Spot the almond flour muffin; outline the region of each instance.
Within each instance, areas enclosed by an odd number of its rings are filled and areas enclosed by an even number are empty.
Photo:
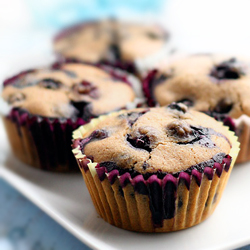
[[[71,152],[71,141],[72,131],[81,125],[88,123],[92,118],[115,110],[119,110],[127,106],[131,107],[136,98],[134,91],[127,80],[123,77],[116,76],[114,71],[107,71],[99,67],[92,65],[76,63],[67,63],[63,64],[56,64],[49,68],[30,70],[19,74],[5,81],[2,96],[5,101],[9,104],[10,110],[3,118],[5,126],[14,154],[22,161],[34,167],[54,171],[74,171],[79,170]]]
[[[187,105],[192,109],[204,112],[227,125],[233,131],[235,131],[241,144],[241,150],[237,159],[237,163],[250,160],[250,80],[249,63],[245,60],[241,60],[234,57],[221,56],[209,54],[199,54],[183,57],[173,62],[166,67],[162,69],[151,71],[144,81],[143,85],[144,91],[150,106],[160,105],[161,106],[167,105],[173,101],[183,103]]]
[[[101,61],[126,70],[132,73],[138,73],[138,70],[149,67],[150,63],[153,63],[158,60],[159,56],[167,55],[171,52],[169,41],[169,35],[167,32],[157,25],[135,23],[118,21],[119,20],[102,20],[83,23],[69,28],[63,31],[56,36],[54,42],[54,51],[62,58],[71,58],[82,61],[96,63]]]
[[[82,126],[73,133],[73,150],[94,204],[97,211],[102,218],[111,224],[124,229],[145,232],[166,232],[184,229],[199,223],[208,217],[214,210],[220,199],[239,151],[239,144],[236,136],[220,123],[208,116],[199,112],[188,110],[186,106],[182,104],[173,103],[167,107],[146,109],[138,109],[111,114],[91,121],[88,125]]]

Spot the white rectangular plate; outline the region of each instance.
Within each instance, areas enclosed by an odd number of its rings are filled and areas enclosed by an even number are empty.
[[[121,250],[125,249],[136,250],[169,249],[173,250],[178,249],[190,249],[194,250],[209,249],[231,249],[245,245],[250,243],[250,235],[249,231],[250,221],[250,201],[249,197],[250,187],[250,163],[236,166],[233,171],[220,203],[212,216],[204,222],[192,228],[177,232],[157,234],[147,234],[131,232],[120,229],[110,225],[97,216],[84,182],[80,174],[58,174],[45,172],[28,167],[17,160],[10,151],[5,133],[1,122],[0,124],[0,163],[2,166],[1,171],[3,178],[34,203],[79,239],[94,249],[100,249],[104,250],[115,249]]]

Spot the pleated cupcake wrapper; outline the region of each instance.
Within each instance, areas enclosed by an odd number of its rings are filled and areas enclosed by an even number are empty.
[[[79,171],[73,155],[71,151],[72,131],[77,128],[77,127],[86,123],[83,119],[78,119],[75,121],[68,119],[64,121],[57,119],[49,120],[51,119],[31,115],[27,112],[22,112],[13,108],[9,115],[3,118],[3,120],[14,155],[22,161],[31,166],[45,170],[65,172]]]
[[[239,149],[239,144],[236,137],[233,132],[229,131],[232,148],[230,152],[230,157],[225,157],[222,163],[215,163],[213,167],[205,167],[203,174],[194,169],[190,175],[185,172],[181,172],[177,178],[168,173],[162,180],[154,174],[146,180],[142,174],[132,177],[128,172],[120,175],[118,170],[113,170],[108,173],[106,167],[100,167],[98,163],[92,161],[82,154],[79,147],[72,149],[92,199],[94,205],[99,215],[107,222],[118,227],[128,230],[143,232],[166,232],[184,229],[195,225],[206,219],[211,214],[212,214],[220,199],[235,162]],[[74,139],[82,138],[87,131],[98,123],[100,119],[93,119],[91,123],[76,130],[73,135]],[[101,116],[101,120],[106,118]]]
[[[238,157],[236,161],[236,165],[238,163],[242,163],[250,160],[250,117],[245,115],[243,115],[237,119],[233,119],[234,122],[236,127],[236,134],[240,143],[241,147]]]
[[[67,119],[51,119],[29,114],[28,112],[18,110],[14,108],[10,111],[9,115],[3,117],[3,119],[9,140],[14,154],[22,161],[36,168],[39,168],[44,170],[64,172],[72,172],[79,171],[77,164],[71,151],[72,132],[78,127],[89,122],[79,118],[77,120]],[[137,96],[133,102],[127,104],[123,109],[129,109],[139,107],[144,104],[144,100],[142,97],[142,91],[138,90],[138,86],[140,86],[139,80],[126,72],[120,71],[108,66],[100,64],[89,64],[107,71],[112,76],[117,79],[125,82],[133,88]],[[10,85],[16,82],[21,77],[27,74],[35,71],[35,69],[31,69],[29,70],[20,72],[20,73],[4,81],[4,86]],[[75,61],[70,59],[66,59],[63,61],[54,63],[50,68],[53,69],[58,69],[65,63],[82,63],[79,61]],[[90,117],[91,120],[94,117]]]
[[[146,101],[149,107],[153,107],[157,104],[155,100],[154,101],[153,93],[153,89],[152,89],[154,84],[153,83],[153,82],[158,71],[157,70],[153,70],[149,72],[147,76],[143,79],[142,84],[144,94],[146,98]]]

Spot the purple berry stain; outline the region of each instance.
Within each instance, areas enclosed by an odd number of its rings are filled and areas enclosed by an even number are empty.
[[[245,75],[245,73],[243,69],[241,64],[235,59],[237,58],[232,58],[219,64],[214,66],[210,74],[213,77],[219,80],[230,80],[238,79],[243,75]]]
[[[119,118],[123,118],[127,119],[129,126],[131,127],[135,124],[138,119],[149,111],[149,109],[146,109],[146,110],[139,112],[131,112],[124,114],[120,115]]]
[[[88,95],[92,98],[94,99],[98,99],[99,97],[99,95],[98,88],[91,83],[87,81],[82,81],[82,82],[73,86],[73,88],[78,94],[83,95]]]
[[[84,149],[87,144],[91,142],[104,139],[108,137],[108,132],[105,130],[100,130],[102,129],[93,131],[89,137],[79,140],[78,143],[80,146],[80,151],[81,149],[82,153],[84,153]]]
[[[131,135],[127,135],[127,141],[135,148],[146,150],[146,151],[151,152],[152,149],[150,147],[150,140],[148,136],[146,135],[142,135],[138,137],[132,137]]]

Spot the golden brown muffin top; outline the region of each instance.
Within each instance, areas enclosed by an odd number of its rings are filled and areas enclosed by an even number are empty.
[[[223,125],[212,118],[200,112],[188,110],[185,105],[173,103],[167,107],[146,109],[137,109],[130,111],[125,111],[121,114],[107,117],[85,133],[79,143],[82,153],[93,158],[94,162],[100,163],[105,162],[114,162],[118,167],[132,169],[143,174],[148,173],[161,172],[174,173],[184,171],[192,166],[211,160],[219,154],[225,155],[229,154],[231,147],[231,143],[229,139],[228,130]]]
[[[4,87],[2,94],[3,99],[9,103],[13,107],[20,108],[25,110],[34,115],[39,115],[44,117],[61,118],[67,118],[80,117],[90,112],[92,116],[96,116],[105,113],[123,108],[135,99],[135,95],[133,90],[127,83],[115,78],[105,71],[98,67],[86,64],[72,63],[65,63],[58,69],[49,68],[45,69],[38,69],[22,74],[9,84]]]
[[[250,116],[250,81],[249,62],[232,57],[206,54],[195,55],[187,56],[176,60],[164,68],[160,69],[157,78],[161,77],[158,82],[152,89],[155,100],[162,106],[166,105],[174,101],[177,102],[181,102],[189,104],[193,109],[201,111],[211,111],[217,113],[225,113],[233,118],[237,118],[243,114]]]
[[[74,58],[85,61],[93,62],[97,62],[101,60],[118,60],[133,61],[136,59],[143,58],[156,52],[163,47],[169,37],[164,30],[155,25],[149,25],[134,23],[123,22],[114,20],[102,20],[104,21],[89,22],[72,28],[61,34],[55,39],[54,46],[55,51],[65,57]]]

